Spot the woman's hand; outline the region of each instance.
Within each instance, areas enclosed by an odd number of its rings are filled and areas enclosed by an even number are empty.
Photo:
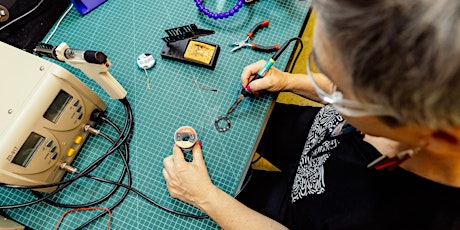
[[[201,205],[205,202],[210,192],[212,192],[217,188],[212,183],[203,158],[200,145],[196,144],[195,145],[192,150],[193,156],[193,162],[187,162],[184,157],[182,150],[174,143],[173,154],[167,157],[163,160],[164,165],[163,174],[168,190],[171,196],[193,205],[201,209]]]
[[[173,148],[173,154],[164,159],[164,166],[163,173],[169,193],[173,197],[195,206],[207,214],[223,229],[287,229],[277,222],[247,207],[231,196],[213,185],[210,178],[203,159],[201,148],[197,143],[192,149],[193,157],[193,161],[189,162],[185,161],[182,151],[176,144]]]
[[[250,83],[248,90],[255,92],[262,90],[267,90],[271,92],[276,92],[286,90],[287,84],[288,86],[289,74],[281,71],[273,67],[271,67],[266,73],[264,77],[261,79],[256,80]],[[263,60],[259,60],[261,61],[256,62],[245,67],[241,75],[241,79],[243,87],[247,87],[248,83],[252,78],[252,76],[256,74],[267,62]]]

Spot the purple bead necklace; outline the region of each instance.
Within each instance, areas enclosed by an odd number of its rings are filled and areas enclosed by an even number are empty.
[[[206,15],[210,18],[212,18],[216,20],[219,19],[227,18],[234,15],[238,10],[242,7],[245,0],[238,0],[238,1],[234,7],[230,10],[226,12],[217,13],[213,13],[203,6],[203,4],[201,0],[194,0],[196,4],[196,5],[201,12]]]

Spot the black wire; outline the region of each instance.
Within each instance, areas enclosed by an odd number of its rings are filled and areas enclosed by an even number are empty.
[[[301,45],[300,46],[300,48],[295,58],[292,63],[290,68],[289,73],[292,73],[295,65],[296,64],[299,57],[302,52],[303,48],[303,43],[301,39],[299,38],[297,38],[297,42],[295,47],[297,47],[297,44]]]
[[[132,177],[131,172],[129,168],[129,149],[126,153],[125,151],[125,156],[120,150],[119,152],[124,164],[124,167],[122,175],[118,183],[122,182],[126,174],[127,174],[128,185],[131,186],[132,184]],[[108,213],[106,212],[102,212],[86,222],[77,228],[77,229],[81,229],[87,226],[98,219],[106,215]],[[110,207],[108,209],[112,211],[114,209],[120,205],[126,198],[129,193],[129,190],[125,190],[121,198],[114,204]],[[104,134],[99,134],[111,142],[114,143],[114,141],[109,137]],[[117,191],[120,186],[116,185],[112,190],[113,191]],[[114,194],[110,194],[110,196],[112,195]],[[127,146],[127,144],[124,145]]]
[[[87,207],[94,206],[103,202],[110,198],[118,189],[120,187],[115,187],[103,197],[97,200],[84,204],[64,204],[55,202],[47,199],[45,202],[52,205],[59,207],[68,208],[82,208]],[[127,131],[130,133],[133,127],[132,110],[128,109],[126,111],[127,115],[127,119],[125,119],[125,124],[124,130],[126,130],[128,125],[130,125],[130,129]],[[103,115],[102,119],[116,130],[119,135],[118,139],[120,139],[123,133],[111,120],[104,116]],[[127,165],[125,165],[119,180],[120,183],[124,180],[126,173],[128,169]],[[101,132],[99,135],[103,137],[107,140],[114,146],[116,142],[109,137],[105,134]],[[125,142],[123,145],[127,160],[129,163],[129,148]],[[33,192],[38,198],[42,195],[37,192]],[[118,147],[118,151],[123,158],[123,153]]]
[[[110,184],[117,185],[121,186],[135,193],[149,202],[159,208],[171,213],[183,216],[188,217],[199,219],[205,219],[210,217],[206,215],[197,216],[199,215],[190,214],[177,211],[166,207],[161,205],[150,198],[138,190],[130,186],[120,183],[113,181],[108,180],[101,178],[95,177],[90,175],[86,175],[86,177],[90,178],[97,181]]]
[[[50,187],[59,186],[57,189],[39,199],[25,203],[12,205],[0,206],[0,209],[11,209],[24,207],[36,204],[47,199],[51,197],[55,194],[61,191],[66,187],[76,180],[88,174],[97,168],[102,162],[104,160],[123,144],[126,142],[132,130],[134,124],[133,119],[132,110],[128,100],[125,98],[118,100],[124,105],[127,116],[125,120],[125,124],[122,133],[117,139],[117,144],[112,145],[112,146],[105,154],[100,157],[81,172],[74,177],[70,179],[64,181],[46,184],[38,185],[27,185],[29,186],[21,185],[15,185],[0,183],[0,187],[3,187],[19,189],[29,189],[46,188]]]
[[[127,117],[125,121],[125,125],[123,129],[122,133],[117,140],[121,140],[121,142],[117,141],[117,144],[112,146],[107,152],[96,160],[80,173],[75,177],[64,181],[46,184],[36,185],[17,185],[2,183],[0,183],[0,187],[3,187],[19,189],[32,189],[45,188],[57,186],[64,185],[70,182],[72,182],[84,176],[83,174],[88,173],[96,168],[107,156],[111,154],[123,144],[127,139],[129,135],[124,135],[124,133],[130,133],[132,129],[133,125],[133,121],[132,110],[128,101],[125,98],[120,100],[125,106]],[[1,205],[0,209],[2,209]]]
[[[127,115],[127,119],[125,119],[125,123],[122,131],[117,139],[118,140],[117,144],[110,149],[110,151],[113,151],[119,148],[122,144],[126,142],[130,135],[134,126],[134,122],[132,109],[129,102],[126,97],[125,98],[118,100],[124,105],[125,111]],[[124,135],[125,133],[126,131],[126,135]]]
[[[127,115],[124,126],[123,130],[127,130],[126,136],[111,120],[104,116],[102,118],[104,122],[110,125],[120,134],[116,141],[112,140],[109,136],[102,132],[98,134],[113,144],[111,146],[118,146],[114,144],[116,144],[119,139],[124,147],[125,156],[122,151],[118,148],[117,149],[123,161],[124,165],[123,170],[118,183],[121,183],[124,179],[126,174],[128,177],[128,185],[131,186],[132,184],[132,178],[131,173],[129,167],[129,148],[126,142],[127,138],[131,134],[134,124],[133,115],[128,101],[126,100],[122,102],[125,106]],[[54,202],[55,201],[45,200],[47,203],[55,206],[69,208],[79,208],[92,206],[96,205],[105,201],[113,195],[121,186],[115,186],[111,191],[102,198],[92,202],[84,204],[62,204]],[[108,213],[104,212],[97,215],[80,226],[76,229],[81,229],[87,226]],[[129,193],[126,189],[123,194],[119,200],[108,209],[112,211],[123,202]],[[111,150],[114,148],[112,147]]]
[[[83,176],[100,182],[116,185],[116,189],[120,187],[127,189],[118,201],[108,209],[111,210],[115,209],[126,198],[130,190],[157,207],[168,212],[187,217],[198,219],[210,218],[206,215],[197,215],[180,212],[161,205],[150,198],[138,190],[132,187],[132,177],[129,168],[129,150],[126,141],[128,139],[133,127],[132,110],[126,100],[124,104],[128,115],[122,132],[112,121],[104,117],[103,120],[110,125],[120,134],[116,141],[113,140],[104,133],[100,133],[100,135],[112,143],[112,147],[101,157],[74,178],[62,182],[43,185],[39,186],[47,187],[56,186],[56,184],[61,185],[58,189],[34,201],[18,205],[16,206],[22,206],[29,205],[44,201],[56,206],[67,206],[71,208],[77,208],[78,205],[61,204],[47,200],[55,194],[59,192],[77,179]],[[120,179],[119,182],[112,181],[92,176],[88,174],[98,167],[102,162],[105,159],[116,150],[119,152],[124,164],[124,171],[126,168],[126,174],[128,178],[128,184],[121,183],[123,179]],[[96,220],[106,215],[108,212],[103,212],[93,218],[77,228],[77,229],[81,229],[87,226]],[[20,189],[27,189],[36,187],[41,188],[38,186],[26,186],[6,185],[3,187],[12,187]],[[126,157],[119,148],[122,145],[124,145]],[[0,209],[14,208],[10,206],[6,206],[0,207]],[[101,198],[98,203],[103,202]],[[88,204],[82,204],[85,206]]]
[[[293,38],[292,38],[285,42],[280,48],[280,49],[275,52],[275,54],[273,54],[272,58],[275,62],[279,57],[286,49],[292,41],[299,41],[301,45],[301,51],[303,48],[303,44],[301,39],[297,37]]]
[[[114,187],[112,190],[103,197],[94,201],[88,203],[82,204],[65,204],[56,202],[48,199],[44,200],[45,203],[55,206],[65,208],[73,208],[71,209],[79,208],[83,208],[97,205],[105,201],[111,197],[118,189],[120,187]],[[120,177],[119,182],[122,182],[124,179],[126,174],[126,170],[128,170],[125,165],[122,172]],[[116,141],[113,140],[105,134],[101,132],[99,135],[103,137],[107,140],[111,142],[112,144]],[[125,142],[124,146],[124,150],[127,158],[129,157],[128,146]],[[32,191],[32,192],[37,198],[41,198],[43,195],[40,193],[36,191]],[[119,154],[123,157],[124,157],[123,153],[119,148],[118,150]]]

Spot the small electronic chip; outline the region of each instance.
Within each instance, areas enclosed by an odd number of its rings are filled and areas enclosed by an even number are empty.
[[[211,45],[196,41],[191,40],[193,41],[190,41],[184,54],[184,58],[200,62],[207,64],[211,64],[210,63],[214,55],[215,47]]]

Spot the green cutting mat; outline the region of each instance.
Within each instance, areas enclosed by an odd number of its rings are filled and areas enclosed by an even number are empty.
[[[229,131],[221,133],[214,128],[214,118],[223,115],[236,98],[241,87],[240,77],[243,67],[261,59],[268,60],[272,54],[261,53],[247,48],[232,53],[230,44],[245,39],[248,31],[256,23],[268,18],[270,25],[257,33],[253,41],[263,45],[282,44],[290,38],[298,35],[304,23],[311,1],[291,0],[258,0],[255,4],[245,5],[232,17],[221,20],[210,19],[199,13],[193,0],[148,1],[142,0],[121,1],[110,0],[85,16],[81,16],[74,9],[66,16],[49,43],[55,45],[65,41],[71,48],[99,50],[104,52],[112,62],[111,73],[126,88],[135,115],[135,128],[130,147],[131,153],[130,165],[133,176],[133,186],[161,204],[175,210],[195,214],[202,214],[199,210],[169,196],[162,174],[163,158],[171,154],[174,131],[184,125],[192,126],[198,133],[199,138],[203,143],[203,153],[213,182],[227,193],[234,194],[246,169],[255,144],[267,118],[274,95],[262,96],[254,100],[244,100],[231,116],[232,126]],[[221,45],[221,50],[215,71],[161,58],[159,54],[164,43],[160,38],[168,36],[163,30],[195,23],[199,28],[215,30],[216,34],[199,38],[203,41]],[[198,220],[170,214],[148,203],[131,192],[126,200],[113,212],[112,229],[219,229],[211,219]],[[13,218],[35,229],[52,229],[65,209],[41,203],[30,207],[6,210]],[[85,179],[81,179],[54,197],[54,201],[71,204],[85,203],[103,196],[112,187]],[[124,120],[124,109],[118,101],[111,101],[101,88],[84,76],[80,71],[65,64],[59,63],[85,82],[108,103],[108,117],[121,126]],[[82,169],[100,156],[111,145],[100,137],[91,137],[73,165]],[[115,154],[108,159],[92,174],[104,178],[116,180],[121,171],[123,161]],[[2,205],[21,203],[35,199],[29,191],[1,189],[0,196]],[[151,79],[151,90],[147,90],[144,71],[137,66],[136,57],[143,52],[152,53],[157,63],[149,72]],[[98,211],[68,214],[61,225],[61,229],[74,229],[95,215]],[[237,0],[208,0],[204,5],[212,11],[228,11]],[[292,50],[292,45],[274,66],[284,70]],[[90,229],[105,229],[108,217],[104,217],[90,225]],[[202,86],[218,89],[217,93],[197,88],[191,79],[193,75]],[[118,199],[124,189],[120,189],[115,196],[99,206],[108,207]],[[104,126],[103,130],[112,136],[116,136],[110,128]]]

